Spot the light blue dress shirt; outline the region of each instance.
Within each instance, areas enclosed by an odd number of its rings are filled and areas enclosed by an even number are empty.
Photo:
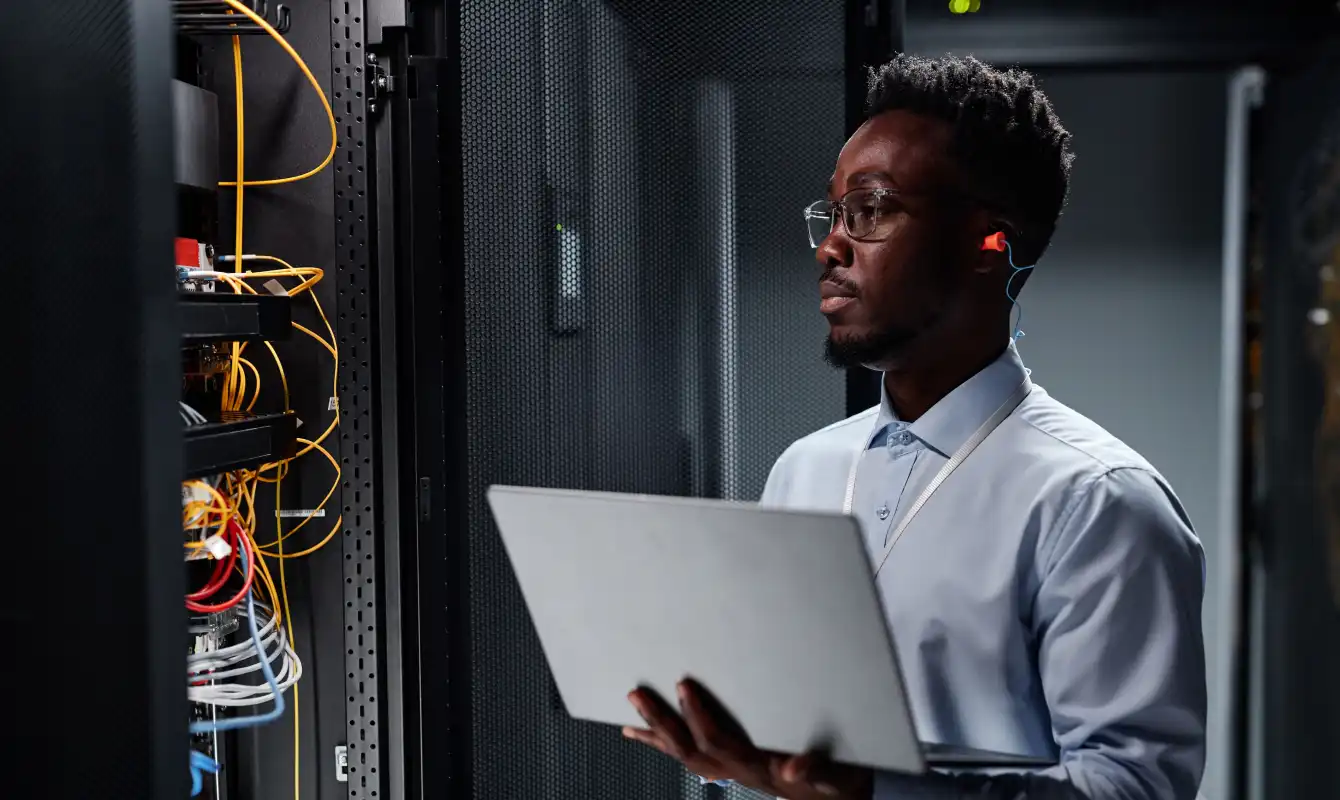
[[[1207,704],[1201,618],[1204,572],[1202,547],[1171,488],[1149,463],[1106,431],[1035,386],[1020,406],[940,485],[899,538],[877,580],[921,740],[1059,759],[1054,768],[1026,774],[877,776],[875,798],[1087,798],[1091,800],[1193,800],[1204,766]],[[946,461],[1017,388],[1026,373],[1014,346],[911,424],[897,420],[888,402],[801,439],[785,451],[772,470],[761,501],[765,506],[840,511],[853,458],[859,458],[852,511],[862,524],[871,558],[877,561],[901,517]]]

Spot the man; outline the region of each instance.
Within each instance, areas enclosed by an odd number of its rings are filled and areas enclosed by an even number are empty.
[[[1011,314],[1021,281],[1048,245],[1065,198],[1070,170],[1069,135],[1028,73],[998,71],[971,59],[899,57],[871,74],[867,120],[842,149],[825,201],[808,211],[820,265],[821,311],[829,322],[828,357],[836,366],[865,366],[884,373],[881,405],[796,442],[780,457],[765,488],[763,503],[788,507],[851,511],[863,525],[921,739],[1058,759],[1058,766],[1038,772],[996,775],[893,776],[824,762],[816,753],[793,757],[759,751],[714,705],[706,688],[685,682],[676,708],[642,689],[629,696],[649,725],[624,734],[665,752],[707,779],[736,782],[787,799],[932,797],[1190,800],[1196,796],[1204,761],[1206,694],[1201,619],[1204,556],[1185,513],[1166,482],[1144,459],[1092,422],[1032,385],[1012,342]]]

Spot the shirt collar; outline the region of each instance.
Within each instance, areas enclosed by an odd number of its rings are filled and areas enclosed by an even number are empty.
[[[906,428],[908,432],[945,457],[950,457],[995,411],[1026,377],[1027,372],[1013,342],[997,359],[957,387]],[[867,448],[886,427],[898,422],[881,379],[881,402],[871,438],[867,443]]]

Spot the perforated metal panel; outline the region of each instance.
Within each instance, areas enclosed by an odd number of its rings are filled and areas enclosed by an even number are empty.
[[[487,484],[506,483],[752,499],[760,492],[772,462],[790,441],[844,415],[844,377],[822,364],[823,322],[817,312],[816,267],[804,233],[800,209],[821,195],[844,137],[843,4],[834,0],[747,0],[715,8],[698,2],[587,2],[499,3],[476,0],[461,8],[470,491],[470,570],[474,795],[481,798],[626,798],[699,797],[704,791],[674,763],[622,741],[617,731],[571,721],[563,711],[483,499]]]
[[[338,149],[334,160],[336,261],[340,302],[336,325],[340,343],[340,391],[343,531],[347,714],[348,798],[374,800],[382,795],[377,765],[379,756],[376,604],[375,485],[372,443],[373,364],[375,356],[370,345],[371,313],[367,208],[368,183],[366,146],[367,116],[364,39],[363,0],[335,0],[331,3],[332,103],[338,130]]]

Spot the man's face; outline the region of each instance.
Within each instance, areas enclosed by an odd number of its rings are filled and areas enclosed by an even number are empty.
[[[816,256],[822,268],[820,309],[829,322],[828,356],[835,365],[887,367],[903,359],[911,345],[961,311],[963,288],[975,258],[969,208],[947,151],[950,129],[941,121],[904,111],[891,111],[870,119],[855,133],[842,150],[829,189],[829,201],[847,200],[848,212],[819,245]]]

